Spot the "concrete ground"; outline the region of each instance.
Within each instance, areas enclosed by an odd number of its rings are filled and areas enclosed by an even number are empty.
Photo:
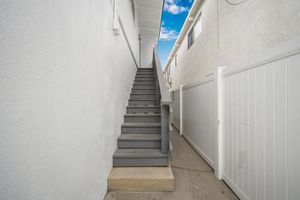
[[[194,150],[185,140],[184,138],[179,135],[177,131],[173,129],[172,135],[173,153],[173,159],[171,164],[175,179],[176,188],[174,192],[108,192],[104,200],[234,200],[238,199],[232,191],[228,187],[224,182],[217,180],[212,169],[210,167]]]

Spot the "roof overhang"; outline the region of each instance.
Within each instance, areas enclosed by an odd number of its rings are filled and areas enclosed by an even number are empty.
[[[138,18],[138,24],[140,33],[142,37],[147,37],[154,38],[158,41],[159,36],[160,32],[162,13],[164,1],[165,0],[134,0],[135,4]]]

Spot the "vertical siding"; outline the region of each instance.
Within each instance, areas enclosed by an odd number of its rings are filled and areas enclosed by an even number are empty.
[[[209,81],[192,87],[183,89],[183,131],[186,138],[194,145],[195,149],[199,151],[212,167],[214,167],[215,159],[215,148],[216,126],[216,110],[215,101],[216,103],[215,94],[215,81]]]
[[[243,199],[257,199],[261,200],[268,199],[300,199],[300,194],[295,185],[299,185],[299,173],[298,171],[300,163],[297,153],[300,149],[295,141],[300,141],[299,137],[300,125],[299,127],[300,113],[300,109],[299,105],[300,99],[300,92],[299,87],[300,83],[299,74],[300,55],[296,55],[244,71],[230,75],[224,78],[224,139],[224,173],[225,179]]]
[[[223,174],[225,180],[241,199],[262,200],[283,200],[288,199],[295,200],[300,199],[300,175],[299,171],[300,167],[300,93],[300,53],[266,64],[224,76],[224,94],[223,98],[224,108],[224,159]],[[215,161],[216,127],[217,120],[216,87],[215,81],[208,81],[201,84],[183,89],[183,131],[186,138],[214,168]],[[173,112],[173,120],[177,119],[179,125],[179,91],[176,91]]]

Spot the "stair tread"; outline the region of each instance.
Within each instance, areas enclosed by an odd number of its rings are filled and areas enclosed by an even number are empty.
[[[131,99],[131,98],[128,100],[133,101],[143,101],[147,100],[154,101],[158,99],[154,98],[147,98],[135,99]]]
[[[142,141],[140,140],[147,141],[151,141],[155,140],[157,141],[161,140],[161,135],[159,134],[121,134],[119,138],[119,140],[125,140],[134,141],[132,140],[138,141]]]
[[[134,85],[155,85],[157,83],[146,83],[138,82],[134,82]]]
[[[130,105],[126,107],[133,108],[160,108],[160,106],[154,105]]]
[[[156,95],[156,93],[145,93],[147,92],[143,93],[138,93],[132,92],[131,95]]]
[[[121,126],[126,127],[161,127],[161,123],[145,123],[141,122],[135,123],[130,122],[126,122]]]
[[[130,114],[125,114],[125,116],[129,116],[140,117],[148,116],[146,117],[150,116],[149,117],[157,116],[161,116],[161,114],[149,113],[136,113],[132,114],[134,113],[128,113]]]
[[[156,93],[156,89],[154,88],[134,88],[131,90],[140,90],[138,91],[142,90],[149,91],[150,90],[151,91],[155,91]]]
[[[144,158],[142,159],[149,158],[167,158],[168,156],[168,154],[163,154],[160,149],[117,149],[113,157],[116,158]]]

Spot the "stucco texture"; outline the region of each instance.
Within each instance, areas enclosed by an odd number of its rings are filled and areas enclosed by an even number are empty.
[[[0,200],[7,200],[58,199],[64,200],[73,199],[98,200],[103,198],[107,188],[106,183],[108,174],[112,165],[112,155],[115,151],[117,138],[120,133],[120,127],[134,77],[136,68],[123,36],[114,36],[112,29],[113,8],[109,0],[101,1],[96,0],[86,1],[32,0],[28,1],[18,0],[2,0],[0,6],[0,147]],[[134,53],[138,54],[137,30],[133,28],[128,28],[128,34]],[[129,0],[128,5],[124,3],[118,8],[122,11],[124,24],[131,24],[124,20],[133,18],[126,16],[130,11]]]
[[[248,0],[238,5],[231,5],[222,0],[210,0],[203,3],[200,10],[202,13],[202,33],[189,50],[187,47],[187,34],[177,52],[177,58],[178,64],[175,68],[175,59],[173,59],[170,65],[170,77],[172,77],[172,90],[178,89],[180,84],[186,85],[201,81],[207,75],[215,71],[218,66],[225,66],[228,68],[237,68],[248,65],[273,56],[279,52],[283,53],[287,51],[291,45],[300,47],[300,1],[296,0],[268,0],[264,1],[258,0]],[[241,1],[231,1],[235,3]]]

